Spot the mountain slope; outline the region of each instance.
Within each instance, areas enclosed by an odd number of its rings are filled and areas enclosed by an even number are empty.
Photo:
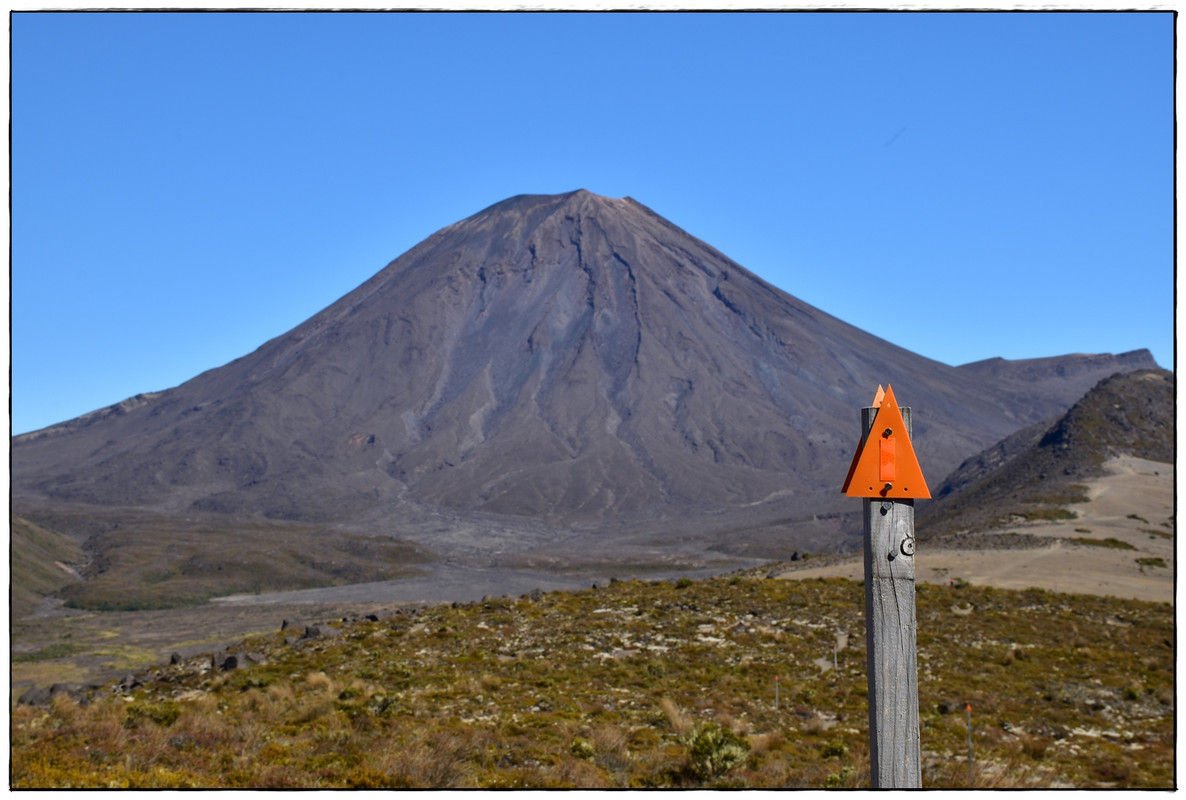
[[[16,619],[33,611],[47,596],[51,596],[64,587],[78,580],[77,568],[82,566],[85,556],[78,544],[67,537],[36,525],[22,518],[13,516],[10,526],[10,591],[9,595],[11,618]]]
[[[933,538],[947,532],[984,525],[992,518],[1063,505],[1080,493],[1078,481],[1102,474],[1101,467],[1107,459],[1124,454],[1157,462],[1174,463],[1174,374],[1164,370],[1142,370],[1113,375],[1099,382],[1059,419],[1027,427],[962,463],[934,492],[935,501],[919,511],[920,538]]]
[[[934,482],[972,453],[1024,426],[1059,413],[1079,396],[1081,383],[1121,370],[1155,366],[1148,352],[948,367],[871,336],[777,289],[632,199],[610,199],[583,190],[562,195],[513,197],[437,232],[320,313],[248,355],[166,391],[140,395],[116,406],[13,439],[13,503],[32,519],[55,518],[74,535],[95,535],[121,524],[122,508],[157,514],[158,531],[182,516],[232,528],[242,519],[261,517],[405,537],[442,554],[494,556],[563,546],[567,553],[605,551],[606,536],[660,530],[719,541],[733,531],[764,526],[771,536],[799,519],[822,541],[837,534],[815,524],[816,515],[853,511],[838,491],[859,432],[859,413],[879,383],[892,383],[903,404],[914,407],[915,445],[927,477]]]

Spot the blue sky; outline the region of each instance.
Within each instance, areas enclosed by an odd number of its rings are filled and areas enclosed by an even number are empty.
[[[12,432],[34,430],[145,392],[168,388],[243,355],[319,311],[436,230],[512,195],[586,189],[606,196],[630,195],[788,293],[898,345],[945,363],[1149,348],[1161,366],[1173,368],[1173,18],[1167,13],[566,14],[18,13],[12,16],[11,263]],[[889,277],[893,298],[868,290]]]

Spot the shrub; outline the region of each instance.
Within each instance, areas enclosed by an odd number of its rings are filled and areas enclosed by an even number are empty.
[[[686,739],[692,770],[700,779],[705,780],[722,775],[743,764],[747,757],[750,747],[747,741],[725,728],[711,721],[698,726]]]
[[[825,788],[831,789],[841,787],[853,772],[852,766],[845,766],[840,773],[829,774],[826,779],[825,784]]]
[[[821,755],[825,758],[838,758],[844,756],[847,752],[847,747],[842,741],[834,740],[821,747]]]
[[[575,757],[584,760],[592,760],[595,755],[595,751],[594,747],[588,740],[581,737],[574,737],[569,748],[569,752]]]

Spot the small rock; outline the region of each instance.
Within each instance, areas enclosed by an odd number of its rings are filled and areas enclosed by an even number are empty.
[[[329,625],[312,625],[306,627],[301,639],[312,639],[326,637],[332,637],[340,633],[339,629]]]
[[[41,706],[45,706],[50,704],[52,696],[49,688],[43,687],[32,687],[20,695],[17,702],[22,705]]]
[[[224,650],[219,650],[212,654],[211,666],[213,670],[226,671],[232,671],[239,667],[239,659],[237,655],[228,653]]]

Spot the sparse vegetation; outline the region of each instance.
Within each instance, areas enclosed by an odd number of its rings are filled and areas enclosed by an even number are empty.
[[[1108,537],[1101,540],[1077,537],[1072,540],[1080,544],[1100,547],[1129,550],[1136,550],[1137,548],[1129,543],[1113,537]]]
[[[226,673],[211,671],[209,657],[151,668],[134,691],[108,686],[84,706],[62,694],[49,706],[17,706],[11,716],[11,785],[15,788],[55,787],[459,788],[570,787],[862,787],[869,781],[862,587],[846,580],[776,580],[731,576],[684,585],[623,580],[597,590],[431,608],[346,627],[335,637],[299,640],[280,631],[246,641],[232,651],[264,655],[264,662]],[[967,787],[965,701],[976,708],[977,787],[1172,787],[1174,783],[1174,613],[1171,605],[1035,590],[1009,591],[961,583],[960,588],[920,584],[917,593],[919,692],[924,787]],[[840,629],[851,634],[835,669],[821,670],[813,661],[831,650]],[[783,677],[783,700],[775,711],[771,691],[774,675]]]
[[[1055,521],[1075,519],[1078,518],[1078,514],[1071,510],[1060,508],[1043,508],[1045,509],[1025,510],[1018,513],[1029,521]]]
[[[1090,497],[1087,487],[1080,484],[1072,484],[1065,487],[1065,491],[1060,493],[1043,495],[1036,495],[1025,498],[1027,503],[1058,506],[1090,502]]]

